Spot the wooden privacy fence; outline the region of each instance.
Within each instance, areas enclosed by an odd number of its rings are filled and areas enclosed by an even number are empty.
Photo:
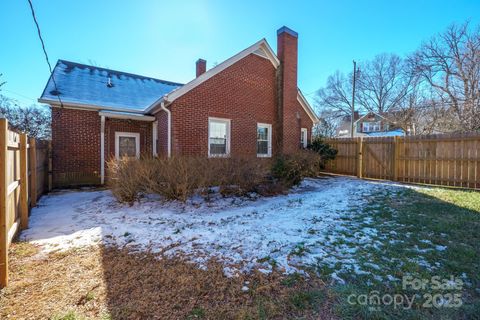
[[[336,158],[326,163],[326,171],[340,174],[353,175],[363,178],[390,180],[411,183],[417,183],[467,188],[480,189],[480,134],[473,133],[471,134],[452,134],[398,137],[372,137],[327,139],[326,142],[339,151]]]
[[[36,206],[36,203],[41,194],[48,190],[51,185],[48,178],[49,158],[49,143],[45,141],[37,141],[33,138],[28,138],[26,134],[20,134],[8,129],[8,122],[5,118],[0,118],[0,287],[5,287],[8,283],[8,249],[12,240],[19,231],[28,227],[29,214],[30,208]]]

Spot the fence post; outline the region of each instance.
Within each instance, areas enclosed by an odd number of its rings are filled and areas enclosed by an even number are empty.
[[[358,155],[357,172],[357,176],[358,178],[362,178],[363,176],[363,158],[364,148],[363,141],[363,137],[359,137],[358,140]]]
[[[7,176],[7,162],[8,140],[8,121],[0,115],[0,287],[6,287],[8,283],[8,241],[7,218],[7,183],[8,185]]]
[[[393,181],[397,181],[398,179],[398,165],[399,159],[398,160],[399,151],[399,138],[398,136],[394,136],[393,145],[394,150],[393,151]]]
[[[28,228],[28,189],[29,185],[28,180],[28,160],[27,135],[23,132],[20,136],[20,222],[21,230]]]
[[[31,203],[31,207],[35,207],[37,202],[37,182],[36,175],[37,167],[36,169],[37,164],[36,157],[36,142],[35,138],[30,138],[29,141],[30,148],[29,150],[30,166],[31,178],[30,191]]]

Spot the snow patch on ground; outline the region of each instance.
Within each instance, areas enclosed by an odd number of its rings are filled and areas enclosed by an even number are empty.
[[[248,271],[255,267],[269,273],[274,264],[288,273],[297,272],[302,265],[323,264],[333,268],[341,261],[343,271],[348,270],[360,274],[366,273],[358,265],[354,257],[356,248],[345,244],[345,231],[356,230],[354,240],[359,245],[377,248],[383,244],[374,240],[378,230],[371,227],[363,227],[363,222],[350,219],[365,204],[369,195],[378,194],[400,186],[382,182],[373,182],[343,177],[307,179],[289,194],[273,197],[255,197],[251,198],[223,197],[216,192],[208,201],[199,196],[192,197],[187,203],[163,202],[156,197],[148,196],[130,206],[118,203],[109,191],[61,191],[42,197],[38,207],[33,209],[29,228],[21,233],[21,239],[40,245],[45,252],[81,247],[102,243],[108,246],[128,247],[134,250],[149,251],[167,257],[181,256],[203,268],[209,259],[216,259],[224,263],[226,276],[234,276],[237,272]],[[366,216],[365,223],[371,223],[371,218]],[[338,281],[343,280],[334,274]]]

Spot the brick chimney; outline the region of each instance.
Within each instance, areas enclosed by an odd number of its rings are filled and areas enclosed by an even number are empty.
[[[196,62],[196,77],[197,77],[206,72],[206,60],[202,59],[198,59]]]
[[[278,151],[285,154],[292,153],[298,150],[300,138],[300,120],[298,114],[297,90],[298,33],[284,26],[277,31],[277,55],[280,61],[280,66],[277,72],[278,101],[277,128],[277,132],[278,138],[277,143]]]

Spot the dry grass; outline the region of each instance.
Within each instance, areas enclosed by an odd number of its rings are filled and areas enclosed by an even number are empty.
[[[70,313],[82,315],[88,318],[101,318],[108,314],[106,299],[105,283],[103,279],[103,272],[101,254],[99,249],[91,250],[77,250],[66,253],[56,253],[45,256],[37,253],[36,248],[27,243],[13,243],[10,250],[10,283],[8,287],[2,290],[0,297],[0,318],[29,319],[42,319],[59,318]],[[95,299],[86,299],[93,296]]]
[[[267,275],[254,273],[233,278],[227,278],[223,275],[222,266],[212,261],[206,271],[198,269],[193,265],[177,259],[158,259],[151,254],[145,253],[132,254],[123,249],[106,249],[97,247],[44,256],[36,254],[36,250],[29,244],[15,243],[11,249],[11,279],[10,286],[2,291],[0,298],[1,305],[0,318],[31,319],[82,319],[86,318],[103,319],[278,319],[301,317],[305,319],[327,319],[334,318],[330,312],[332,300],[321,281],[311,277],[308,281],[297,275],[286,277],[278,273]],[[248,280],[249,291],[243,292],[242,288]]]

